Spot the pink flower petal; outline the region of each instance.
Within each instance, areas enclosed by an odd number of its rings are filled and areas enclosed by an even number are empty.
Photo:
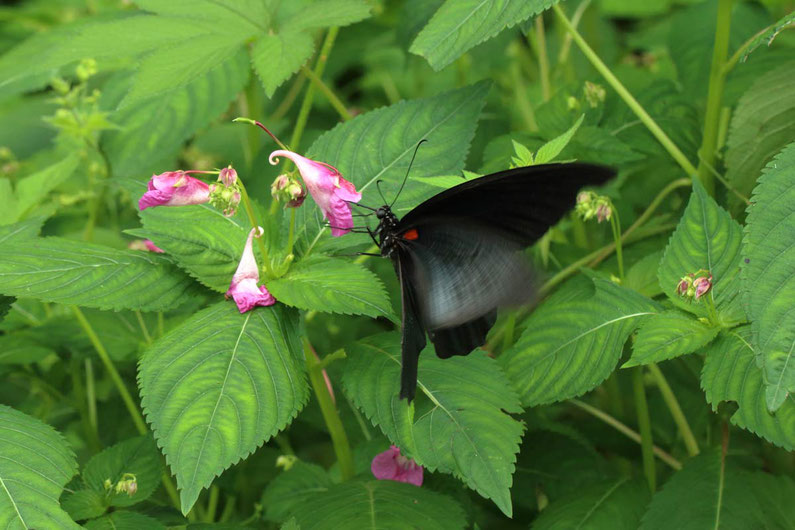
[[[375,456],[371,464],[371,471],[375,477],[380,480],[393,480],[412,484],[416,486],[422,486],[424,469],[411,459],[402,456],[398,447],[392,445],[389,449]]]
[[[272,306],[276,301],[265,286],[256,286],[259,279],[258,267],[254,256],[252,243],[255,233],[262,234],[262,227],[252,228],[249,234],[239,264],[231,282],[230,287],[226,293],[226,297],[232,297],[236,303],[241,313],[247,312],[257,306]]]
[[[174,171],[152,176],[147,185],[147,191],[139,201],[139,211],[150,207],[159,206],[180,206],[207,203],[209,199],[210,190],[208,184],[189,176],[183,171]]]
[[[143,241],[143,243],[147,250],[157,253],[164,253],[164,251],[155,245],[151,240],[147,239]]]

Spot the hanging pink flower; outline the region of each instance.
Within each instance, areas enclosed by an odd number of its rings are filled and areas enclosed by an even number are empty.
[[[201,204],[208,202],[210,198],[210,190],[208,184],[187,175],[191,172],[179,170],[153,175],[148,184],[148,190],[140,199],[138,205],[140,210],[156,206],[179,206]]]
[[[327,164],[309,159],[290,151],[278,150],[271,153],[269,159],[272,164],[277,164],[280,156],[287,157],[295,163],[302,178],[311,196],[321,209],[325,217],[331,225],[331,232],[333,236],[341,236],[349,232],[353,225],[352,214],[349,202],[357,202],[361,200],[361,193],[357,192],[353,184],[342,177],[337,169]]]
[[[238,307],[240,313],[244,313],[257,306],[272,306],[276,301],[265,286],[257,286],[259,279],[259,272],[252,248],[253,236],[260,237],[263,232],[261,226],[253,229],[249,233],[239,265],[232,279],[230,287],[226,294],[227,298],[233,298]]]
[[[412,459],[402,456],[398,447],[392,444],[389,449],[375,456],[371,465],[371,470],[376,479],[381,480],[391,480],[408,483],[417,486],[421,486],[423,481],[423,467],[417,464]]]

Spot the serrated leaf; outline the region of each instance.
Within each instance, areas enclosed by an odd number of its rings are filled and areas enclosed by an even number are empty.
[[[283,23],[282,28],[292,31],[296,31],[335,26],[346,26],[369,17],[371,8],[365,0],[314,0]]]
[[[720,335],[716,341],[707,348],[705,361],[701,376],[701,386],[705,392],[707,400],[716,411],[721,401],[736,401],[739,407],[730,419],[732,423],[790,451],[795,450],[795,397],[789,395],[774,414],[768,411],[766,403],[762,369],[756,363],[756,358],[750,343],[751,337],[751,326],[745,326]]]
[[[732,117],[727,139],[726,164],[726,177],[732,186],[745,196],[749,196],[760,173],[767,163],[780,151],[795,138],[795,91],[791,90],[795,82],[795,62],[789,61],[760,76],[742,96]]]
[[[313,496],[294,514],[301,530],[334,530],[342,528],[354,528],[364,530],[402,530],[406,528],[423,528],[444,530],[464,529],[466,522],[463,511],[453,500],[448,497],[424,488],[389,480],[356,480],[333,486],[327,492]]]
[[[107,508],[104,495],[91,490],[84,490],[70,492],[66,492],[61,499],[61,507],[76,521],[85,520],[101,516],[106,512]]]
[[[792,304],[795,299],[795,276],[792,271],[795,260],[795,143],[789,145],[767,165],[755,188],[748,214],[743,242],[746,261],[743,265],[742,279],[748,315],[752,324],[754,349],[763,361],[767,385],[766,398],[768,408],[774,412],[795,389],[795,314],[792,310]]]
[[[278,33],[264,35],[257,40],[251,51],[251,59],[254,69],[261,81],[268,97],[272,97],[274,92],[281,84],[292,76],[311,56],[314,50],[314,43],[310,34],[299,31],[283,31]]]
[[[583,113],[579,118],[569,129],[560,135],[546,143],[537,150],[534,164],[544,164],[554,160],[569,143],[582,123],[585,116]]]
[[[745,62],[750,54],[763,43],[770,46],[779,33],[783,30],[795,24],[795,11],[794,11],[786,15],[774,24],[768,27],[765,31],[758,34],[748,46],[740,59],[741,62]]]
[[[125,107],[112,115],[113,122],[120,126],[120,130],[108,131],[103,135],[103,147],[109,156],[115,176],[136,177],[149,172],[161,172],[167,168],[158,167],[157,162],[173,157],[179,150],[185,140],[224,111],[229,103],[246,84],[250,70],[249,62],[245,52],[241,50],[202,76],[175,90]]]
[[[312,256],[293,265],[285,276],[267,282],[267,287],[276,299],[288,305],[302,309],[324,312],[350,314],[361,314],[374,317],[383,316],[397,321],[383,285],[376,275],[361,265],[343,260],[321,256]]]
[[[135,0],[135,4],[143,9],[166,16],[179,20],[183,17],[187,19],[208,20],[221,29],[217,31],[236,31],[246,37],[254,33],[264,31],[269,20],[269,11],[265,2],[261,0],[170,0],[166,2],[159,0]]]
[[[201,311],[159,340],[144,355],[138,369],[143,408],[179,486],[183,513],[190,511],[202,489],[208,487],[215,477],[231,465],[248,455],[291,421],[306,402],[308,394],[297,336],[297,314],[280,304],[240,314],[233,302],[225,301]]]
[[[710,326],[689,315],[674,311],[668,311],[649,317],[641,326],[634,341],[632,357],[624,364],[622,368],[659,362],[696,351],[710,342],[720,331],[719,327]]]
[[[659,250],[650,254],[645,255],[630,267],[627,271],[622,285],[632,289],[647,297],[652,298],[662,294],[657,277],[657,270],[663,255],[663,251]]]
[[[123,441],[112,446],[93,456],[86,464],[82,473],[83,479],[87,486],[95,492],[103,495],[107,493],[103,483],[108,479],[114,484],[121,480],[125,473],[135,474],[138,487],[136,493],[130,496],[125,493],[118,494],[112,493],[107,497],[107,505],[121,507],[130,506],[147,499],[159,487],[161,475],[163,470],[158,449],[151,436],[147,435]]]
[[[632,291],[600,278],[593,278],[595,292],[592,297],[557,303],[546,303],[534,311],[526,322],[524,331],[514,346],[500,356],[499,360],[526,407],[560,401],[578,396],[596,387],[612,373],[620,357],[626,339],[645,317],[660,312],[654,302]]]
[[[18,241],[32,239],[38,236],[45,219],[41,217],[34,217],[27,220],[4,226],[0,226],[0,245]]]
[[[551,503],[532,524],[532,530],[561,530],[575,528],[609,528],[613,530],[636,530],[650,496],[648,488],[643,484],[625,479],[593,485],[566,497]]]
[[[0,247],[0,293],[52,302],[104,309],[127,309],[149,311],[165,310],[181,303],[195,288],[193,282],[173,265],[170,259],[156,254],[119,250],[104,246],[52,237],[19,242]]]
[[[79,155],[71,154],[62,160],[42,170],[21,179],[17,183],[15,192],[16,200],[16,216],[15,221],[25,218],[49,193],[73,174],[80,160]]]
[[[11,333],[0,335],[0,365],[7,364],[30,364],[41,360],[54,353],[51,349],[43,346],[39,344],[27,336],[17,333]]]
[[[59,528],[80,529],[60,507],[58,499],[66,484],[77,471],[77,464],[73,453],[62,436],[51,427],[32,417],[4,405],[0,405],[0,526],[5,529],[52,528],[55,523]]]
[[[429,347],[420,358],[418,377],[419,396],[412,406],[399,398],[400,362],[400,335],[392,333],[373,337],[349,347],[343,383],[347,393],[358,407],[403,451],[426,468],[454,474],[483,496],[491,499],[509,517],[512,511],[509,491],[523,426],[506,413],[522,412],[518,400],[496,362],[481,351],[474,352],[468,356],[443,360],[434,356]]]
[[[382,191],[390,199],[396,195],[405,175],[413,152],[419,142],[424,139],[428,140],[421,148],[412,168],[410,181],[406,188],[418,188],[410,200],[405,189],[394,208],[399,212],[415,206],[421,199],[423,187],[411,183],[412,178],[459,174],[463,168],[467,153],[490,83],[482,82],[477,84],[443,93],[435,97],[402,102],[358,116],[322,135],[310,148],[307,156],[333,165],[363,193],[362,204],[383,204],[375,184],[380,178]],[[314,244],[324,228],[325,221],[316,205],[305,205],[296,210],[296,232],[307,247]],[[438,192],[437,188],[426,185],[425,190],[428,196]]]
[[[150,530],[166,530],[166,527],[156,519],[140,513],[128,511],[117,511],[101,517],[87,522],[84,527],[88,530],[139,530],[143,529]]]
[[[262,503],[266,509],[264,517],[268,520],[276,522],[283,522],[290,518],[291,514],[303,508],[314,496],[324,493],[332,487],[333,483],[327,472],[321,467],[315,464],[298,461],[290,469],[279,475],[269,483],[262,497]]]
[[[730,323],[745,321],[745,316],[739,295],[740,283],[739,273],[741,258],[742,227],[708,195],[698,180],[694,179],[693,190],[688,204],[667,246],[658,270],[658,277],[662,290],[677,307],[702,317],[708,315],[705,302],[690,302],[678,295],[676,291],[681,278],[702,269],[708,270],[713,277],[713,286],[705,296],[710,297],[715,304],[721,320]]]
[[[558,0],[447,0],[434,15],[429,22],[420,32],[410,47],[410,52],[425,57],[436,72],[445,67],[474,46],[494,37],[503,30],[518,24],[556,4]]]

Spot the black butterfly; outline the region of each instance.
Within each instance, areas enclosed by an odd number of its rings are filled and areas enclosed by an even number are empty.
[[[426,330],[439,358],[468,354],[485,343],[486,335],[495,322],[498,307],[522,304],[533,299],[534,282],[529,268],[518,251],[534,243],[574,205],[578,191],[583,187],[603,184],[615,174],[607,167],[581,163],[538,165],[513,169],[473,179],[444,191],[428,199],[399,219],[391,210],[393,203],[373,210],[379,221],[377,228],[369,232],[380,249],[380,255],[392,259],[401,286],[402,306],[402,361],[400,397],[412,400],[416,391],[418,358],[426,343]]]

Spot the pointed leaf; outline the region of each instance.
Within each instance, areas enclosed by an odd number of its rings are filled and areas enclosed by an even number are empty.
[[[42,170],[21,179],[17,183],[15,192],[17,200],[17,220],[25,218],[30,211],[38,205],[49,193],[73,174],[80,160],[79,156],[73,154]]]
[[[795,24],[795,11],[794,11],[786,15],[774,24],[770,26],[763,32],[759,33],[747,47],[740,60],[742,62],[746,61],[749,55],[757,48],[763,44],[770,46],[779,33],[783,30]]]
[[[57,528],[74,529],[80,528],[60,507],[58,499],[66,484],[77,471],[75,456],[61,435],[51,427],[30,416],[0,404],[0,527],[8,529],[51,528],[57,524]]]
[[[30,364],[41,360],[54,353],[54,351],[36,342],[32,338],[21,333],[7,333],[0,336],[0,365],[7,364]]]
[[[343,383],[346,390],[358,407],[400,448],[426,468],[454,474],[483,496],[491,499],[509,517],[512,511],[509,491],[523,426],[506,413],[522,412],[517,399],[496,362],[481,351],[474,352],[468,356],[443,360],[434,356],[430,347],[420,358],[418,377],[419,396],[410,409],[406,400],[399,400],[400,372],[400,340],[398,334],[390,333],[371,338],[349,347]]]
[[[194,283],[173,265],[170,259],[157,254],[121,250],[82,242],[50,237],[29,240],[0,247],[0,293],[22,297],[35,298],[43,301],[77,305],[102,309],[130,309],[148,311],[164,310],[179,304],[194,291]]]
[[[0,226],[0,245],[33,238],[37,237],[45,220],[43,217],[34,217],[27,220],[4,226]]]
[[[710,326],[689,315],[676,311],[668,311],[650,317],[641,325],[633,345],[633,353],[631,359],[624,364],[621,368],[659,362],[696,351],[710,342],[719,332],[720,328]]]
[[[311,56],[314,50],[314,43],[310,34],[298,31],[283,31],[278,33],[263,35],[254,45],[251,52],[251,59],[253,66],[263,85],[267,96],[271,97],[277,88],[294,74]]]
[[[96,492],[92,490],[87,490],[83,489],[64,493],[61,499],[61,507],[76,521],[90,519],[98,517],[102,515],[107,511],[107,507],[105,495]]]
[[[296,31],[335,26],[346,26],[364,19],[370,16],[371,7],[366,0],[314,0],[283,23],[281,28],[291,31]]]
[[[557,303],[546,303],[534,311],[525,324],[525,330],[514,346],[498,357],[514,387],[518,390],[525,407],[560,401],[578,396],[596,387],[612,373],[621,355],[623,346],[628,336],[640,323],[645,316],[656,314],[659,310],[654,302],[630,290],[603,279],[594,278],[595,293],[592,297]]]
[[[139,376],[143,408],[180,488],[183,514],[190,510],[202,489],[208,487],[216,476],[231,465],[250,454],[265,441],[287,425],[306,402],[308,394],[297,336],[297,314],[280,304],[240,314],[232,301],[225,301],[205,309],[159,340],[145,354],[140,363]]]
[[[795,389],[795,314],[792,310],[792,304],[795,299],[795,275],[792,270],[795,259],[795,142],[786,147],[765,169],[754,191],[752,204],[749,208],[743,243],[746,261],[743,265],[742,277],[749,317],[752,323],[754,350],[762,357],[767,385],[766,398],[768,408],[774,412]]]
[[[128,511],[117,511],[101,517],[87,522],[84,527],[88,530],[139,530],[143,529],[150,530],[166,530],[166,527],[156,519],[140,513]]]
[[[546,143],[537,150],[534,164],[544,164],[553,161],[569,143],[584,120],[584,113],[569,129],[560,135]]]
[[[266,30],[266,25],[269,20],[269,11],[266,3],[261,0],[170,0],[166,2],[159,0],[135,0],[135,4],[145,10],[167,16],[166,20],[179,20],[192,19],[205,20],[211,22],[218,32],[235,32],[248,36],[254,33]]]

